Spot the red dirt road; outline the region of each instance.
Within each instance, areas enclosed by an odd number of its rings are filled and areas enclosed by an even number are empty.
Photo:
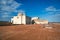
[[[45,26],[43,25],[19,25],[7,26],[0,26],[0,40],[60,40],[60,25],[56,24],[52,25],[52,24],[49,25],[55,27],[50,29],[46,28],[42,28]]]

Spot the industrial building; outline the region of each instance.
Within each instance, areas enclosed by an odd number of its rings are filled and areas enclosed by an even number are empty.
[[[11,23],[14,24],[31,24],[31,17],[27,16],[23,13],[18,13],[18,15],[13,17],[12,19],[11,17]]]
[[[18,13],[18,15],[13,17],[12,19],[11,17],[11,23],[14,24],[48,24],[48,21],[46,20],[42,20],[38,18],[40,17],[32,17],[32,18],[28,16],[26,16],[24,12],[20,12],[22,13]]]

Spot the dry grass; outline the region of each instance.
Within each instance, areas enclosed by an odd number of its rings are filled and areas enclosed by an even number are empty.
[[[53,27],[52,29],[44,28],[43,29],[44,25],[39,25],[33,24],[35,25],[16,25],[8,26],[4,26],[0,27],[0,40],[60,40],[60,25],[56,24],[48,24]]]

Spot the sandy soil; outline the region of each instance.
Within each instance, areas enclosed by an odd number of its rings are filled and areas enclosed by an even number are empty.
[[[54,27],[52,28],[46,28],[45,29],[46,25],[39,25],[35,24],[33,25],[17,25],[5,26],[0,26],[0,40],[60,40],[60,24],[49,24],[50,27]]]

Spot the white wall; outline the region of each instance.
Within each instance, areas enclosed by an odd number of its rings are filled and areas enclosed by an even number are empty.
[[[22,24],[26,24],[26,16],[24,14],[22,17]]]
[[[30,21],[31,19],[25,15],[21,15],[19,16],[15,16],[12,18],[11,19],[12,24],[26,24],[32,21]]]

